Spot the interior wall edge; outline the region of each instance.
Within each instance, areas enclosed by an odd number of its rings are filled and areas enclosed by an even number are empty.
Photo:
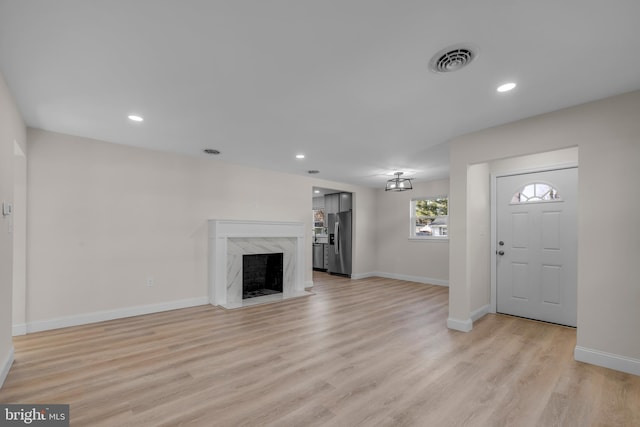
[[[14,361],[15,355],[15,351],[13,345],[9,348],[9,352],[6,357],[5,360],[1,366],[0,373],[0,388],[2,388],[11,368]]]

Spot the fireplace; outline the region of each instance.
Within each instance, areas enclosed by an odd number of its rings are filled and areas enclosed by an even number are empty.
[[[282,293],[283,289],[283,253],[270,253],[266,254],[243,254],[243,261],[242,298],[245,299]]]
[[[306,229],[304,223],[296,222],[209,220],[209,280],[211,304],[228,309],[232,309],[308,296],[314,294],[305,290],[305,259],[308,248],[305,242]],[[279,292],[264,286],[259,288],[268,290],[263,293],[278,292],[246,299],[243,295],[244,263],[245,255],[264,255],[267,254],[280,254],[281,258],[276,264],[281,265]],[[311,281],[308,287],[313,286]]]

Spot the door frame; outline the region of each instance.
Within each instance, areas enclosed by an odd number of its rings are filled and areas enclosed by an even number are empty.
[[[497,230],[497,179],[501,177],[551,171],[564,169],[575,168],[579,169],[577,160],[569,162],[565,162],[552,165],[532,168],[517,169],[496,173],[491,171],[490,186],[490,211],[491,220],[490,231],[491,251],[490,255],[491,259],[491,292],[490,313],[497,313],[497,235],[496,237]],[[579,205],[576,212],[579,216]],[[579,190],[579,175],[578,177],[578,192]]]

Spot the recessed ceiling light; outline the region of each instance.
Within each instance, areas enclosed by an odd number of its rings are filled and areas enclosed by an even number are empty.
[[[305,155],[303,154],[297,154],[296,157],[298,159],[304,159],[305,157]]]
[[[510,91],[516,87],[516,83],[510,82],[508,83],[507,83],[500,85],[497,89],[498,92],[506,92]]]
[[[144,120],[143,117],[136,115],[129,115],[128,118],[133,121],[140,122],[142,122]]]
[[[314,190],[314,193],[319,194],[320,192],[320,190]]]

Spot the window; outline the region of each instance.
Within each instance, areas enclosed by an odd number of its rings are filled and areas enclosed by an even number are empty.
[[[556,188],[544,183],[537,182],[526,185],[513,195],[511,202],[511,204],[517,204],[534,202],[557,201],[561,199]]]
[[[437,197],[411,199],[411,206],[410,238],[421,239],[448,239],[448,196],[439,196]]]

